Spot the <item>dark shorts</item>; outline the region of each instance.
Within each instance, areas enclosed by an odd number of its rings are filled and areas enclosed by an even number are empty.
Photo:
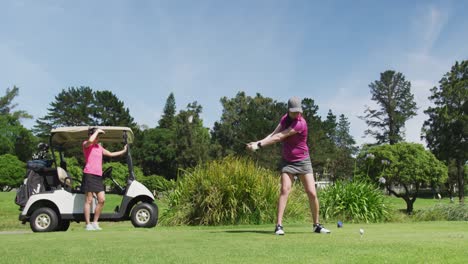
[[[82,189],[85,193],[88,192],[99,192],[104,191],[103,177],[101,176],[94,175],[92,174],[84,173],[83,176],[83,184]]]
[[[309,156],[305,159],[300,161],[294,162],[290,162],[283,159],[281,165],[281,172],[283,173],[287,173],[293,175],[298,175],[311,174],[313,173],[312,164]]]

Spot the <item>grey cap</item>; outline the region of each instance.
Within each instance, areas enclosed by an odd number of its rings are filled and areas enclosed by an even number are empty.
[[[293,97],[288,100],[288,108],[289,112],[298,112],[302,113],[303,111],[301,105],[301,100],[297,97]]]

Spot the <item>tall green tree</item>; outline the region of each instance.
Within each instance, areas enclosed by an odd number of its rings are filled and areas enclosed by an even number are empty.
[[[25,161],[30,160],[33,152],[34,152],[37,141],[33,134],[29,130],[22,126],[20,122],[11,116],[5,115],[0,115],[0,155],[7,154],[11,154],[17,156],[20,160]]]
[[[37,119],[33,130],[40,138],[47,138],[52,128],[64,126],[78,126],[97,125],[93,119],[93,115],[95,111],[95,102],[92,89],[89,87],[82,86],[77,88],[71,87],[65,90],[64,88],[56,97],[54,101],[50,103],[50,108],[48,108],[48,113],[43,117]]]
[[[429,107],[425,112],[430,118],[423,123],[422,136],[426,140],[428,147],[439,159],[443,160],[448,164],[455,163],[457,170],[456,175],[458,186],[459,202],[463,204],[464,200],[465,172],[464,173],[465,163],[468,159],[468,61],[457,62],[453,65],[450,72],[446,73],[439,82],[439,87],[433,87],[429,99],[433,102],[434,106]]]
[[[308,137],[316,140],[315,146],[311,144],[312,148],[315,152],[312,159],[314,163],[315,170],[319,173],[318,177],[322,176],[328,180],[337,181],[337,175],[338,153],[338,149],[336,145],[337,125],[336,115],[330,109],[325,120],[322,123],[320,117],[315,117],[315,121],[311,121],[316,124],[310,126],[311,137]]]
[[[287,109],[285,104],[277,102],[270,98],[258,94],[254,97],[248,96],[243,92],[238,92],[234,98],[230,98],[224,97],[220,100],[223,107],[223,111],[220,121],[215,122],[212,132],[212,144],[216,151],[213,156],[217,158],[229,155],[239,155],[241,156],[248,155],[258,162],[262,166],[269,168],[276,169],[280,159],[280,150],[279,145],[268,147],[254,153],[247,153],[246,149],[246,143],[261,139],[272,132],[277,125],[282,115],[286,113]]]
[[[195,102],[188,104],[186,110],[181,110],[176,117],[175,132],[175,151],[176,155],[175,160],[177,169],[185,169],[194,167],[200,163],[205,162],[209,159],[209,151],[210,137],[208,128],[203,127],[203,121],[200,117],[202,110],[202,106]]]
[[[164,128],[151,128],[142,131],[139,140],[135,142],[133,154],[135,162],[135,164],[141,167],[145,175],[161,175],[168,179],[174,179],[177,173],[176,162],[175,136],[174,131]]]
[[[25,111],[21,110],[14,110],[18,105],[12,102],[19,94],[19,88],[15,86],[11,90],[7,87],[5,96],[0,97],[0,155],[5,154],[9,154],[16,155],[20,160],[25,161],[31,158],[36,140],[32,133],[21,124],[21,119],[29,119],[33,117]]]
[[[242,123],[247,121],[246,113],[252,97],[247,96],[244,92],[240,92],[233,98],[222,97],[220,101],[223,107],[222,114],[220,120],[215,122],[212,133],[213,144],[219,145],[219,151],[216,158],[226,156],[235,153],[246,147],[244,143],[252,141],[242,130]]]
[[[376,109],[366,108],[365,112],[365,116],[361,117],[370,128],[365,131],[365,134],[373,136],[377,140],[377,144],[387,143],[394,144],[404,139],[404,127],[407,120],[416,115],[417,106],[414,100],[414,96],[411,92],[411,83],[407,81],[402,73],[397,72],[390,70],[381,73],[380,80],[375,81],[369,85],[373,101],[377,102],[378,108]]]
[[[358,150],[357,149],[355,145],[356,143],[354,139],[350,134],[350,122],[349,122],[347,117],[343,114],[342,113],[339,117],[339,121],[338,121],[335,139],[336,144],[339,148],[343,149],[347,149],[354,153]]]
[[[174,130],[175,121],[176,109],[176,105],[175,98],[173,93],[170,93],[170,94],[167,99],[165,105],[161,119],[159,121],[159,128],[163,128],[172,130],[173,128]]]
[[[94,91],[94,111],[92,115],[93,122],[102,126],[124,126],[132,128],[133,130],[137,129],[137,125],[134,121],[134,118],[130,114],[129,109],[125,107],[124,102],[118,99],[116,95],[110,91]]]
[[[48,112],[45,116],[38,119],[34,128],[34,132],[41,137],[47,137],[52,128],[63,126],[86,126],[90,125],[101,126],[126,126],[136,130],[136,125],[128,110],[120,100],[110,91],[94,91],[89,87],[80,86],[82,87],[72,87],[62,90],[55,98],[54,102],[50,103],[50,108],[48,108]]]
[[[21,110],[13,111],[13,109],[17,107],[17,104],[13,103],[13,101],[19,94],[19,88],[15,86],[13,86],[13,89],[6,88],[6,93],[4,96],[0,97],[0,115],[7,115],[11,116],[14,120],[29,119],[33,118],[30,114],[23,110]]]
[[[337,125],[337,116],[334,114],[333,113],[331,109],[329,109],[326,119],[323,123],[323,127],[325,134],[326,132],[327,137],[335,141],[336,137],[338,123]]]
[[[351,177],[353,173],[353,168],[354,160],[353,156],[357,151],[356,143],[353,137],[351,136],[349,131],[350,127],[350,123],[345,115],[341,114],[337,125],[336,132],[334,139],[337,150],[336,161],[336,172],[335,170],[336,179],[346,179]]]
[[[323,175],[334,182],[340,179],[348,179],[352,177],[354,160],[352,156],[356,153],[357,149],[355,146],[355,141],[349,133],[350,124],[347,119],[343,114],[339,116],[339,120],[337,123],[337,116],[333,114],[332,110],[329,110],[326,120],[322,121],[323,132],[325,133],[326,137],[322,135],[321,144],[318,145],[322,151],[318,155],[323,156],[321,160],[325,159],[325,162],[323,166]],[[319,168],[319,165],[314,167]]]
[[[308,126],[308,143],[311,160],[314,168],[314,172],[318,178],[319,181],[321,177],[331,178],[333,173],[334,161],[336,150],[332,138],[335,134],[336,124],[336,117],[331,111],[327,114],[327,118],[324,122],[318,114],[319,106],[315,104],[314,100],[310,98],[304,98],[302,101],[303,114]]]
[[[177,175],[176,148],[176,107],[174,94],[171,92],[167,99],[163,110],[163,114],[158,123],[158,127],[154,128],[145,129],[139,133],[134,149],[134,155],[138,165],[141,167],[145,175],[161,175],[168,179],[174,179]]]
[[[375,183],[383,184],[389,193],[404,200],[407,205],[406,213],[411,214],[420,189],[423,185],[440,184],[444,182],[447,178],[447,168],[444,163],[440,161],[429,151],[424,149],[421,144],[401,142],[393,145],[385,144],[364,149],[358,156],[360,175],[365,175]]]

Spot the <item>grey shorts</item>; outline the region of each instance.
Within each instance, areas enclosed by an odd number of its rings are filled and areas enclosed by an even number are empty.
[[[313,173],[313,171],[312,164],[309,156],[305,159],[300,161],[294,162],[290,162],[283,159],[281,165],[281,172],[284,173],[288,173],[292,175],[302,175],[306,174]]]

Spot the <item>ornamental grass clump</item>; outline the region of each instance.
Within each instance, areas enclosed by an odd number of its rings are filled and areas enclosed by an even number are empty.
[[[413,215],[413,220],[418,221],[468,221],[468,208],[466,205],[454,204],[438,204],[431,207],[419,210]]]
[[[388,208],[384,203],[384,196],[380,190],[370,183],[362,182],[343,182],[339,181],[323,190],[320,194],[320,212],[323,218],[329,220],[335,220],[337,219],[352,222],[381,222],[386,220],[389,216]]]
[[[251,160],[231,156],[226,158],[205,163],[185,172],[178,181],[175,190],[168,195],[169,207],[160,220],[162,224],[173,225],[228,225],[274,223],[276,216],[276,209],[279,192],[279,180],[278,173],[259,167]],[[307,216],[307,203],[300,194],[292,196],[290,203],[302,203],[303,207],[291,205],[291,210],[287,211],[285,217],[296,219]]]

